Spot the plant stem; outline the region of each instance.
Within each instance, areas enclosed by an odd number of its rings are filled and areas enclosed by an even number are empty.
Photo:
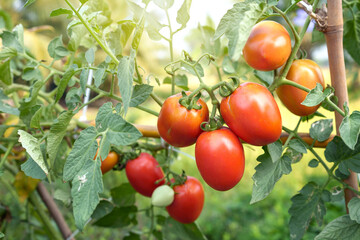
[[[76,15],[89,32],[92,36],[97,42],[100,46],[111,58],[115,63],[117,66],[119,63],[119,61],[110,49],[106,46],[105,45],[93,30],[91,26],[89,24],[74,7],[69,1],[70,0],[64,0]]]
[[[287,15],[288,14],[286,14],[281,10],[275,6],[272,6],[273,10],[279,13],[282,18],[286,21],[290,28],[294,36],[295,42],[301,41],[300,40],[300,38],[292,22]]]

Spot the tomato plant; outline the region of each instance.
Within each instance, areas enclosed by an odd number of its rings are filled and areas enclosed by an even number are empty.
[[[230,95],[222,100],[220,107],[221,114],[229,128],[238,136],[247,143],[258,146],[269,144],[277,140],[280,136],[282,129],[282,124],[281,115],[278,106],[271,93],[262,85],[255,83],[243,83]]]
[[[280,24],[276,22],[272,21],[261,21],[255,25],[251,31],[250,35],[243,49],[243,55],[245,60],[252,68],[263,71],[268,71],[276,69],[282,66],[286,62],[290,55],[291,51],[291,40],[289,34],[285,28]]]
[[[202,131],[200,127],[201,123],[208,120],[209,114],[208,108],[206,104],[203,100],[199,99],[196,103],[202,108],[198,109],[188,109],[180,104],[179,101],[182,96],[180,93],[167,98],[164,102],[158,117],[157,127],[161,137],[167,142],[171,145],[177,147],[184,147],[189,146],[195,143],[197,138],[201,133]]]
[[[137,158],[130,160],[126,163],[126,168],[125,168],[127,179],[128,177],[129,182],[134,189],[141,194],[145,196],[150,197],[155,189],[159,186],[164,184],[164,174],[162,169],[154,157],[147,153],[143,152]]]
[[[216,130],[202,133],[199,137],[196,143],[195,152],[196,163],[201,175],[207,184],[213,188],[220,191],[225,191],[234,187],[241,179],[243,175],[245,166],[245,160],[243,147],[238,137],[229,129],[223,128]]]
[[[317,83],[321,85],[325,90],[325,84],[322,72],[320,68],[314,61],[307,59],[300,59],[293,62],[286,77],[289,80],[299,84],[309,89],[315,88]],[[307,95],[307,92],[296,87],[289,85],[282,85],[277,88],[276,92],[282,103],[294,114],[300,116],[307,116],[313,114],[320,106],[320,104],[310,107],[301,104],[305,99]]]
[[[202,185],[199,180],[193,177],[188,176],[184,184],[175,186],[174,189],[175,195],[174,200],[171,205],[167,206],[166,209],[170,216],[176,220],[182,223],[186,224],[194,222],[200,215],[202,211],[204,203],[204,191]]]

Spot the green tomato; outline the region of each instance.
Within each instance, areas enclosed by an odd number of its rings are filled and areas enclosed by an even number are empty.
[[[166,185],[162,185],[162,186],[157,187],[154,191],[151,198],[152,205],[159,207],[164,207],[168,206],[173,202],[174,198],[174,191],[170,186]]]

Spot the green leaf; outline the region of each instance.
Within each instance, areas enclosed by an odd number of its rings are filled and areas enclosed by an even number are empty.
[[[56,103],[60,100],[64,93],[67,87],[70,80],[73,76],[75,73],[75,69],[78,66],[74,65],[67,69],[62,78],[59,84],[58,89],[56,94],[55,103]]]
[[[113,113],[112,104],[111,102],[107,102],[101,106],[96,117],[96,127],[98,131],[102,132],[106,132],[105,139],[111,143],[117,146],[125,146],[133,143],[137,141],[142,135],[133,125],[125,121],[120,115]]]
[[[54,175],[55,175],[61,179],[63,178],[63,171],[66,160],[67,154],[69,148],[67,142],[64,140],[62,140],[59,147],[58,148],[57,153],[54,160],[51,163],[50,161],[50,166],[51,164]],[[70,192],[69,190],[69,194],[70,196]]]
[[[319,161],[315,159],[312,159],[308,164],[309,167],[314,168],[315,168],[319,165]]]
[[[320,142],[322,142],[328,139],[330,136],[333,130],[333,120],[331,119],[325,119],[317,121],[313,123],[312,123],[311,127],[309,131],[310,135],[311,138],[315,139]]]
[[[197,76],[196,72],[195,71],[192,67],[185,63],[181,62],[181,67],[186,71],[193,75]],[[204,75],[204,71],[203,68],[200,63],[197,63],[195,67],[196,70],[200,76],[201,77],[205,76]],[[193,61],[188,61],[190,65],[191,64],[195,64],[195,62]]]
[[[300,193],[291,198],[292,204],[289,210],[289,213],[291,216],[289,224],[290,232],[290,237],[297,240],[302,238],[308,227],[312,218],[314,215],[317,222],[320,227],[323,221],[323,218],[326,213],[325,203],[322,199],[322,190],[315,182],[310,182],[303,187],[300,191]]]
[[[273,83],[274,79],[274,71],[266,71],[266,72],[264,71],[254,70],[254,75],[262,82],[267,86],[269,86]]]
[[[353,19],[344,23],[344,34],[343,39],[344,43],[344,47],[356,63],[360,65],[360,52],[358,51],[358,47],[360,44],[360,11],[359,11],[355,14]]]
[[[307,149],[303,142],[301,140],[297,139],[291,139],[289,143],[289,147],[300,153],[307,153]]]
[[[284,156],[279,160],[274,163],[271,158],[269,153],[265,147],[263,147],[265,153],[256,159],[261,163],[257,165],[255,169],[256,171],[252,178],[254,182],[253,187],[251,203],[252,204],[262,200],[270,194],[276,183],[282,176],[284,174],[288,174],[292,171],[291,164],[291,160],[288,156]]]
[[[305,99],[301,104],[309,107],[316,106],[326,99],[326,97],[330,96],[330,94],[334,91],[330,88],[326,88],[323,92],[323,88],[321,84],[319,83],[317,83],[315,88],[311,90],[310,91],[307,95]]]
[[[119,23],[121,30],[120,42],[122,47],[124,48],[127,42],[136,26],[137,25],[133,22],[129,20],[123,20],[125,21],[120,21]]]
[[[336,136],[334,138],[327,146],[324,153],[327,161],[332,162],[340,162],[338,169],[338,170],[342,175],[347,176],[350,174],[349,169],[355,172],[360,173],[360,143],[359,143],[355,146],[354,150],[350,149],[343,141],[340,137]]]
[[[73,113],[77,113],[79,109],[75,109],[82,104],[82,98],[81,100],[82,90],[79,88],[71,88],[67,93],[66,97],[65,98],[66,106],[69,108],[67,109],[75,112]]]
[[[281,159],[282,151],[282,142],[279,140],[276,141],[272,143],[267,145],[267,147],[268,153],[269,153],[273,163],[274,163]]]
[[[343,140],[349,148],[354,149],[355,146],[358,140],[358,139],[360,132],[360,112],[358,111],[353,111],[350,116],[346,116],[341,123],[340,128],[339,126],[340,135]]]
[[[46,178],[46,174],[34,160],[30,157],[25,163],[21,164],[21,169],[26,175],[35,179],[39,179],[42,180]]]
[[[59,147],[61,143],[64,136],[65,136],[67,127],[69,126],[70,120],[71,120],[73,116],[73,112],[71,111],[68,111],[61,113],[57,120],[50,128],[49,134],[47,138],[47,152],[49,156],[50,162],[53,163],[58,153]]]
[[[101,161],[97,159],[93,161],[93,158],[87,158],[82,166],[79,171],[75,173],[72,183],[71,195],[73,199],[73,210],[75,221],[76,227],[82,230],[89,219],[93,213],[100,200],[99,193],[103,192],[103,187],[102,174],[100,169]]]
[[[7,30],[11,30],[13,25],[11,17],[9,13],[8,12],[1,9],[0,10],[0,28],[5,28]]]
[[[237,3],[224,15],[219,24],[216,30],[215,34],[214,39],[218,39],[220,37],[225,34],[229,41],[228,46],[229,50],[229,54],[233,60],[237,60],[240,58],[242,50],[248,38],[253,27],[262,16],[268,9],[268,6],[265,1],[259,0],[245,0],[245,1]]]
[[[24,6],[24,8],[34,3],[36,0],[27,0]]]
[[[40,127],[40,122],[42,115],[44,107],[45,106],[41,106],[35,113],[32,117],[30,122],[30,126],[31,128],[35,128],[39,129]]]
[[[21,144],[26,150],[26,151],[34,161],[41,169],[46,175],[48,174],[48,170],[45,164],[45,162],[40,148],[40,144],[37,139],[28,133],[22,130],[18,130],[19,137],[19,141]]]
[[[201,26],[199,23],[198,29],[200,33],[201,39],[201,43],[202,43],[201,47],[203,52],[212,54],[214,56],[220,56],[221,54],[221,46],[220,39],[218,39],[214,40],[213,37],[215,33],[215,29],[213,27],[207,26]]]
[[[97,135],[96,129],[93,127],[88,127],[80,132],[80,136],[76,140],[70,153],[66,161],[64,168],[64,173],[63,177],[64,181],[68,181],[73,179],[79,172],[84,166],[88,160],[94,161],[94,157],[98,148],[98,144],[95,140]]]
[[[20,113],[18,109],[9,105],[7,102],[12,100],[9,98],[4,94],[2,89],[0,89],[0,112],[6,113],[14,115],[19,116]]]
[[[53,10],[50,14],[50,18],[51,17],[59,16],[63,14],[67,14],[69,18],[73,16],[73,11],[72,11],[68,9],[61,8]]]
[[[16,49],[17,52],[24,52],[23,35],[23,29],[21,25],[17,25],[12,32],[7,31],[3,31],[0,35],[0,36],[2,39],[2,43],[3,47],[6,47]]]
[[[357,222],[350,219],[349,215],[345,215],[340,217],[339,217],[327,224],[320,234],[316,236],[315,240],[339,240],[337,239],[346,240],[355,240],[360,239],[360,226]]]
[[[182,25],[181,28],[182,29],[183,29],[187,26],[186,25],[190,18],[190,13],[189,15],[190,9],[190,5],[191,7],[192,0],[184,0],[184,1],[180,9],[178,10],[176,20],[178,23]]]
[[[179,240],[187,239],[196,240],[205,240],[207,239],[203,233],[201,231],[196,223],[187,224],[183,224],[178,222],[170,217],[169,216],[166,220],[162,230],[163,235],[164,239]]]
[[[114,204],[106,200],[101,200],[99,204],[98,204],[91,217],[96,220],[101,218],[111,213],[114,208]]]
[[[118,71],[117,75],[118,79],[118,83],[120,91],[121,97],[122,97],[125,115],[126,115],[128,109],[130,104],[132,94],[133,76],[135,68],[135,56],[136,52],[132,49],[129,57],[125,56],[120,59],[118,67]]]
[[[11,71],[10,62],[10,60],[9,60],[0,64],[0,81],[1,81],[7,85],[11,85],[13,82],[13,75]]]
[[[87,63],[92,64],[94,63],[95,59],[95,53],[94,48],[92,48],[88,49],[85,53],[85,58],[87,62]]]
[[[40,70],[38,68],[34,68],[30,67],[32,68],[25,68],[23,72],[22,78],[27,81],[40,80],[42,79],[42,76]]]
[[[120,207],[129,207],[134,205],[135,203],[135,196],[136,192],[132,186],[128,183],[123,183],[118,187],[111,189],[111,194],[113,202]]]
[[[357,222],[359,225],[360,223],[360,199],[355,197],[353,198],[352,198],[348,204],[349,212],[350,219]]]
[[[27,127],[31,127],[31,122],[35,115],[37,111],[39,111],[40,108],[41,110],[41,106],[39,105],[24,107],[23,104],[20,108],[20,116],[19,114],[20,119],[24,122]]]
[[[0,233],[0,238],[6,237],[5,236],[1,231]]]
[[[175,76],[175,85],[185,90],[189,90],[188,83],[188,79],[186,75],[184,74],[178,74],[176,75]],[[166,77],[163,81],[164,84],[171,84],[172,80],[172,78],[170,77]]]
[[[98,66],[102,68],[97,69],[94,74],[94,83],[96,87],[99,87],[104,81],[105,76],[106,78],[106,67],[108,66]]]
[[[133,39],[131,47],[132,47],[132,52],[131,50],[130,55],[132,55],[133,50],[135,50],[134,57],[135,55],[135,54],[138,49],[142,35],[142,34],[144,30],[145,18],[142,18],[140,22],[141,23],[138,23],[136,30],[135,28],[135,33]]]
[[[135,85],[133,89],[131,100],[129,106],[131,107],[135,107],[143,103],[149,97],[152,92],[153,88],[154,87],[146,84],[141,84],[143,85]]]
[[[101,218],[97,221],[93,225],[104,227],[117,228],[122,228],[127,226],[131,224],[134,219],[136,215],[133,213],[136,213],[137,209],[134,205],[130,207],[115,207],[111,213]]]
[[[86,85],[88,80],[89,72],[90,71],[87,67],[85,70],[84,68],[80,74],[80,86],[83,94],[84,92],[85,94],[86,89]]]
[[[170,8],[171,8],[174,2],[174,0],[153,0],[154,3],[159,7],[165,10],[166,10]]]
[[[60,35],[52,40],[49,44],[48,47],[48,52],[50,56],[56,60],[57,60],[61,59],[69,54],[69,52],[64,46],[62,40],[62,36]]]
[[[5,47],[4,46],[0,52],[0,61],[5,60],[5,59],[8,60],[12,59],[13,57],[17,56],[17,50],[13,48]],[[1,13],[1,9],[0,11]]]
[[[151,39],[155,41],[160,41],[162,38],[160,31],[165,25],[162,24],[151,15],[152,14],[146,13],[145,16],[146,20],[146,24],[145,28],[150,38]]]

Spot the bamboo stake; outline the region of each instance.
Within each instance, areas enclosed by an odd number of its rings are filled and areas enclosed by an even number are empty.
[[[338,106],[342,109],[345,102],[348,102],[348,96],[346,78],[345,66],[343,50],[343,21],[342,0],[329,0],[328,3],[328,25],[324,32],[326,39],[329,61],[329,65],[332,85],[335,89],[335,94],[339,99]],[[358,190],[357,174],[351,171],[349,178],[343,181],[355,189]],[[348,189],[345,189],[345,202],[347,211],[348,213],[348,202],[357,195],[354,192]],[[343,117],[335,111],[335,118],[337,135],[339,135],[339,127],[342,121]]]

